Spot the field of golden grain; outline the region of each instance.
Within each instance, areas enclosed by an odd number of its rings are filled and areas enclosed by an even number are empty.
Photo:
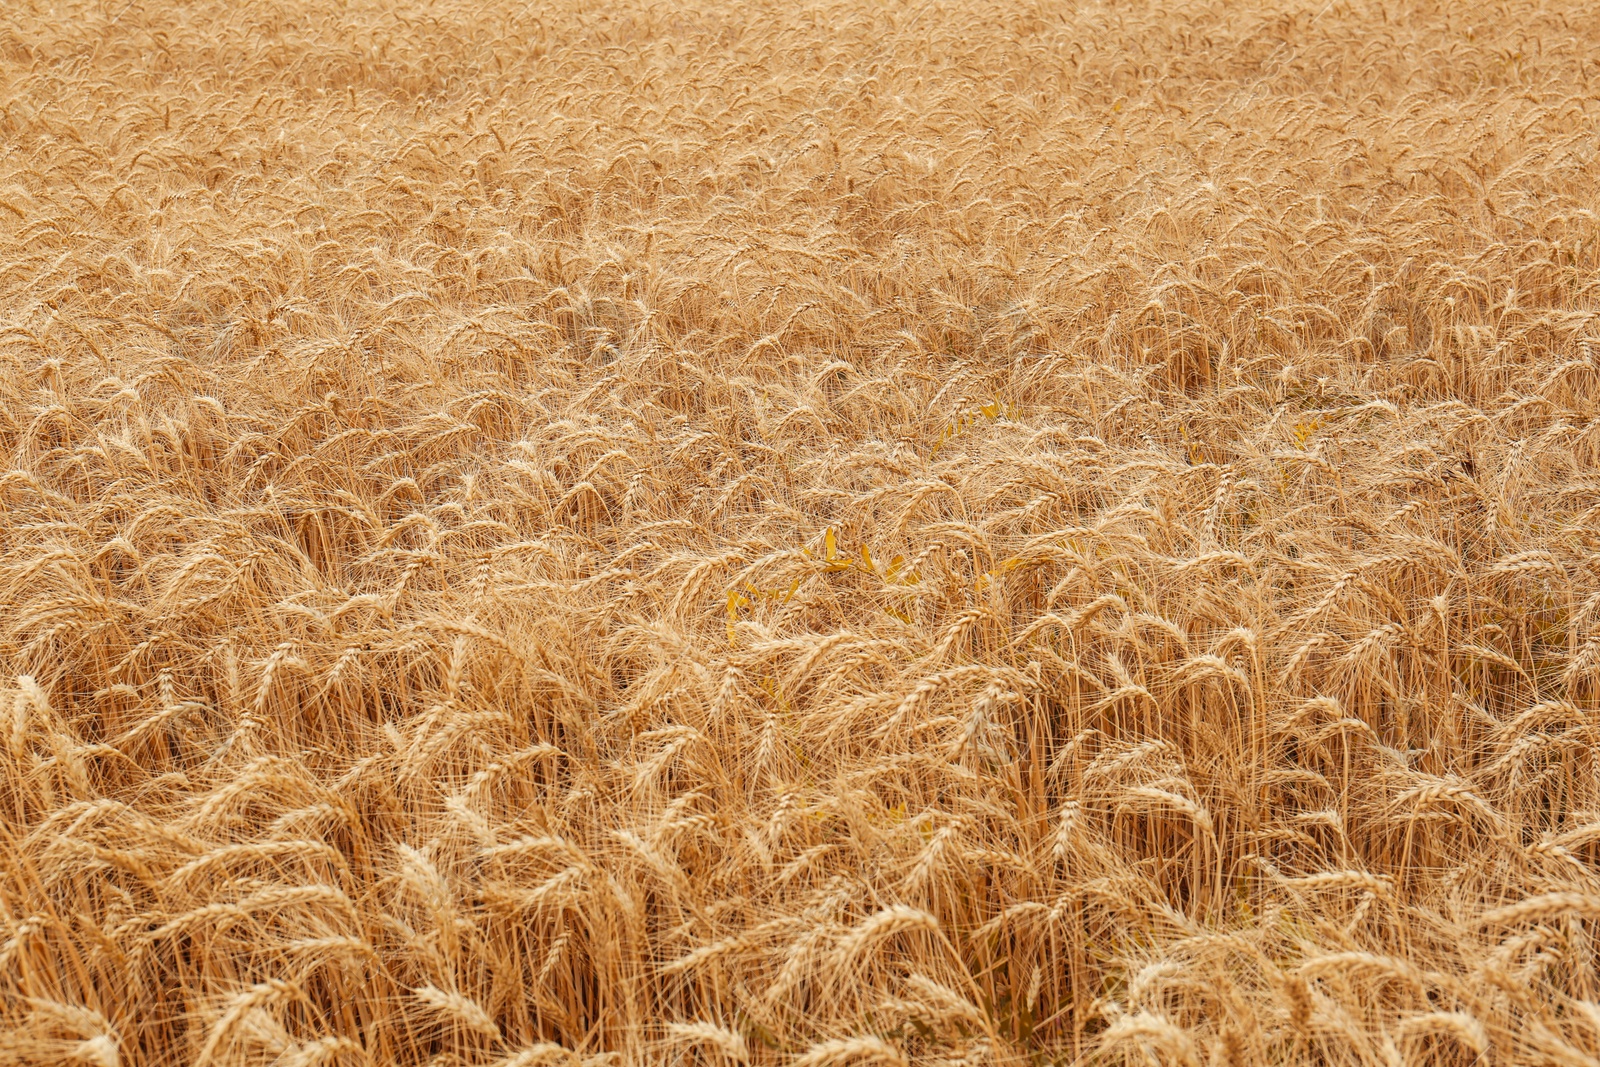
[[[516,3],[509,0],[16,0],[0,21],[0,1063],[155,1067],[1109,1064],[1133,1067],[1593,1067],[1600,1050],[1600,15],[1592,5],[1531,0],[1125,0],[718,0]]]

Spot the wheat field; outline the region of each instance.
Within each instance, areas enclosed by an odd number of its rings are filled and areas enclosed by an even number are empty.
[[[744,1],[277,0],[169,3],[16,0],[0,20],[0,1063],[180,1066],[1067,1064],[1194,1067],[1593,1066],[1600,1052],[1600,12],[1576,0]]]

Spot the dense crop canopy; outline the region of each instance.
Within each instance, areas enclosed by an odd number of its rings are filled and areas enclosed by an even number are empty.
[[[1600,250],[1600,17],[1589,3],[1383,0],[1189,2],[282,0],[169,3],[12,0],[0,22],[0,1062],[146,1065],[931,1064],[1592,1065],[1600,1053]]]

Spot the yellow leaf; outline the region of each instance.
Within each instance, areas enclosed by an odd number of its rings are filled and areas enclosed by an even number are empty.
[[[743,605],[750,604],[749,600],[734,590],[729,590],[727,600],[727,633],[730,646],[737,645],[736,628],[736,623],[738,619],[738,610]]]

